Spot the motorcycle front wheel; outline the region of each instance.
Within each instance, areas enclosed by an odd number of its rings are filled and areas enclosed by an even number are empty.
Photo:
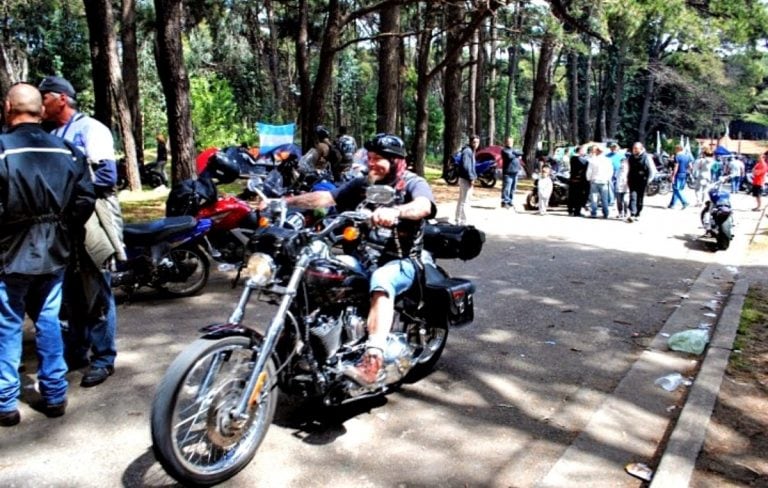
[[[240,399],[256,360],[256,354],[249,339],[240,335],[215,340],[201,339],[194,342],[173,361],[159,386],[153,402],[151,416],[151,431],[154,454],[167,473],[184,485],[208,486],[223,482],[241,471],[252,459],[270,427],[277,406],[277,390],[272,389],[275,373],[274,363],[270,360],[267,364],[267,382],[257,403],[247,411],[245,418],[233,418],[232,413]]]
[[[652,182],[647,185],[646,195],[649,196],[653,196],[659,193],[660,185],[656,182]]]
[[[207,283],[210,273],[210,263],[204,251],[198,245],[189,247],[181,247],[173,249],[163,257],[158,266],[159,270],[159,286],[164,292],[172,297],[182,297],[194,295],[204,288]]]
[[[495,169],[487,172],[483,174],[478,176],[478,179],[482,187],[487,188],[491,188],[495,186],[497,181],[495,174]]]

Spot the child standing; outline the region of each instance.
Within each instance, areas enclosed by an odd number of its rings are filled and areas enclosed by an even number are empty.
[[[550,175],[550,167],[548,164],[544,164],[541,169],[541,173],[538,182],[539,212],[540,216],[547,213],[547,208],[549,204],[549,200],[553,190],[553,182]]]
[[[623,158],[621,161],[616,184],[616,196],[617,210],[618,214],[617,218],[624,220],[629,216],[628,207],[628,198],[627,198],[629,190],[628,185],[628,173],[629,167],[627,158]]]

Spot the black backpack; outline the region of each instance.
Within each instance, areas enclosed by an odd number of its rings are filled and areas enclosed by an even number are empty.
[[[166,216],[180,216],[189,215],[194,216],[198,213],[200,209],[215,202],[217,198],[217,190],[215,185],[210,178],[201,177],[196,180],[185,180],[173,186],[169,194],[166,204]]]

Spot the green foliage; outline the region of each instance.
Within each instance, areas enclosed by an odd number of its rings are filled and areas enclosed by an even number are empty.
[[[232,90],[228,82],[213,74],[195,76],[190,79],[191,90],[192,118],[196,143],[200,148],[215,146],[219,147],[238,144],[243,141],[251,142],[256,140],[255,130],[242,122],[242,116]]]

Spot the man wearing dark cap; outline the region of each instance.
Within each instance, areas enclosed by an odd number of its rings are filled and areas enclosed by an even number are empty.
[[[69,81],[56,75],[44,78],[39,87],[45,108],[45,119],[57,126],[51,133],[72,143],[84,153],[90,165],[93,182],[97,197],[96,210],[86,224],[83,259],[78,260],[79,268],[76,273],[69,272],[65,285],[66,295],[63,309],[64,325],[66,332],[67,360],[71,370],[91,364],[80,385],[87,388],[100,384],[113,374],[116,354],[116,334],[117,324],[115,304],[110,284],[115,259],[126,259],[122,238],[123,222],[119,204],[114,191],[117,175],[113,138],[110,129],[97,120],[78,111],[75,99],[75,90]],[[89,348],[92,355],[88,359]]]
[[[0,136],[0,426],[8,427],[19,423],[20,415],[17,404],[21,389],[18,371],[22,354],[22,330],[25,312],[34,322],[38,364],[37,377],[42,401],[38,409],[51,418],[65,414],[68,385],[59,317],[63,277],[72,247],[72,234],[82,227],[94,208],[95,195],[84,157],[73,145],[47,133],[40,127],[43,99],[35,86],[23,83],[14,85],[8,92],[3,106],[8,130]]]

